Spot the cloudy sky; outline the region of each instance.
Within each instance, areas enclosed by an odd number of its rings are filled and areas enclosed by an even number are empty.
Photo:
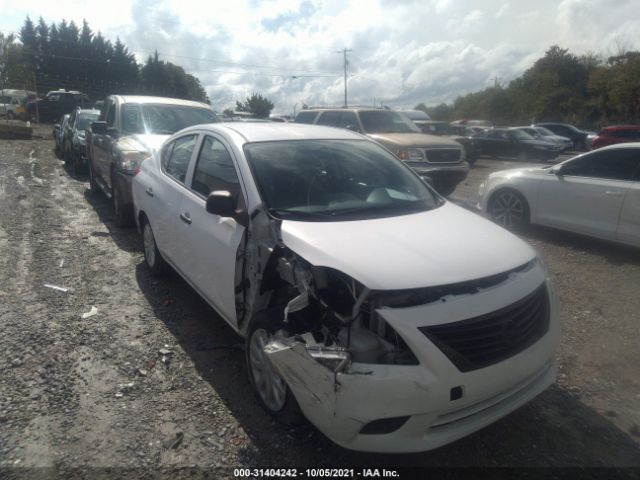
[[[258,91],[274,102],[278,113],[288,113],[302,105],[342,105],[344,96],[342,48],[349,48],[348,87],[350,104],[373,105],[374,101],[395,107],[411,107],[420,102],[434,104],[451,101],[461,94],[481,89],[492,84],[497,77],[503,85],[522,73],[554,43],[577,53],[592,52],[608,55],[621,45],[629,49],[640,49],[640,0],[409,0],[212,0],[208,1],[174,0],[55,0],[0,0],[0,29],[5,33],[18,30],[28,14],[34,21],[41,16],[49,23],[65,18],[80,24],[85,17],[92,28],[114,41],[118,35],[141,62],[156,49],[161,58],[180,65],[200,79],[217,110],[235,106],[235,101]]]

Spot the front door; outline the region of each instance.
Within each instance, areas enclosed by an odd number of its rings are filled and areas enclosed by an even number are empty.
[[[628,149],[596,151],[575,159],[563,165],[561,174],[557,175],[551,172],[541,181],[537,206],[534,222],[571,230],[590,235],[613,240],[615,237],[622,205],[636,167],[636,162]]]
[[[230,148],[222,139],[207,134],[202,141],[191,178],[190,189],[184,194],[179,210],[182,230],[179,236],[183,247],[179,260],[179,266],[199,292],[203,296],[235,327],[237,323],[234,288],[235,282],[236,259],[245,227],[231,218],[220,217],[206,211],[206,199],[210,192],[221,190],[229,191],[233,197],[238,209],[244,209],[246,204]]]

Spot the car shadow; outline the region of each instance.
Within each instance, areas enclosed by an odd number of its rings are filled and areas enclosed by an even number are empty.
[[[553,245],[575,250],[594,255],[604,257],[607,261],[613,265],[640,265],[640,249],[636,247],[624,245],[580,234],[537,225],[531,225],[525,230],[519,234],[530,240],[542,241]]]
[[[242,340],[189,285],[176,274],[156,280],[150,274],[142,261],[136,268],[136,278],[140,289],[158,319],[163,322],[192,362],[201,378],[211,385],[251,441],[238,452],[242,466],[250,467],[333,467],[422,466],[443,467],[504,466],[562,467],[567,466],[640,466],[640,449],[631,437],[578,398],[554,385],[533,401],[499,421],[467,437],[433,451],[414,454],[377,454],[349,451],[334,444],[308,423],[292,428],[276,423],[258,404],[253,395],[246,372]]]
[[[116,225],[114,212],[112,204],[108,198],[101,192],[92,193],[88,185],[84,192],[84,196],[89,205],[91,205],[98,215],[99,219],[105,226],[109,232],[103,232],[99,231],[93,232],[89,235],[103,237],[110,236],[119,248],[128,252],[136,252],[141,251],[141,242],[135,225],[131,227],[120,227]],[[83,179],[80,176],[75,179]]]

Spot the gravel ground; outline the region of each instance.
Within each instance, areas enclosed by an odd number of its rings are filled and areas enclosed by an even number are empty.
[[[634,479],[640,465],[640,336],[639,321],[640,251],[548,229],[532,228],[523,237],[543,253],[556,280],[564,327],[559,356],[560,372],[557,384],[515,413],[471,436],[431,452],[408,455],[376,455],[351,452],[335,446],[309,425],[290,429],[274,423],[253,398],[245,370],[242,341],[177,274],[160,281],[151,278],[145,267],[136,230],[115,228],[111,208],[103,195],[90,196],[86,178],[72,178],[53,154],[50,127],[38,126],[42,139],[0,141],[0,477],[38,478],[111,475],[153,476],[172,472],[167,478],[208,472],[212,478],[230,478],[234,467],[340,466],[637,467],[616,472]],[[483,178],[492,171],[520,164],[482,158],[453,197],[469,202]],[[66,292],[48,288],[45,284],[64,287]],[[97,314],[81,318],[95,306]]]

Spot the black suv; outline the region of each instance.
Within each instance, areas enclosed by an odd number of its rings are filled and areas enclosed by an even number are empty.
[[[45,98],[31,101],[26,104],[26,116],[28,120],[43,122],[54,122],[63,115],[73,111],[78,107],[85,108],[90,108],[94,105],[90,101],[88,95],[75,91],[59,91],[48,92]]]

